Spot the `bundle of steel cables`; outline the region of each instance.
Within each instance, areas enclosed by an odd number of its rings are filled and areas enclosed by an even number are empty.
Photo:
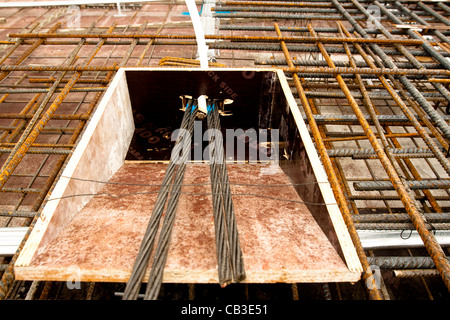
[[[193,133],[194,123],[198,110],[198,100],[189,99],[186,104],[180,130],[172,152],[170,161],[167,168],[145,233],[129,279],[124,290],[123,300],[133,300],[137,299],[151,256],[163,213],[167,203],[166,211],[153,258],[152,265],[144,296],[144,300],[157,300],[162,283],[163,273],[169,251],[170,241],[187,161],[188,161],[191,139]],[[239,240],[224,153],[222,134],[211,134],[221,130],[218,109],[221,101],[215,100],[208,100],[207,124],[208,130],[210,143],[214,146],[210,149],[210,169],[214,216],[217,257],[219,282],[222,287],[234,281],[242,281],[245,277],[244,265]]]

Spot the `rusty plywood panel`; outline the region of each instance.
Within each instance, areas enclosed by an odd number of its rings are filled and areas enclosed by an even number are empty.
[[[278,166],[255,164],[231,164],[228,168],[244,260],[248,283],[357,281],[361,273],[350,270],[331,244],[292,186],[279,186],[289,184],[288,178]],[[28,265],[16,266],[16,278],[21,279],[58,280],[65,281],[74,277],[81,281],[127,282],[144,233],[167,165],[159,163],[132,163],[125,163],[99,192],[65,227],[46,247],[40,247]],[[164,274],[163,282],[192,283],[218,283],[213,218],[209,179],[209,166],[205,164],[188,164],[174,228],[169,255]]]

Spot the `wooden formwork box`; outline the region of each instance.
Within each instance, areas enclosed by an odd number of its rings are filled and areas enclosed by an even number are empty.
[[[234,99],[230,110],[231,116],[222,117],[222,127],[269,127],[279,129],[281,143],[287,156],[281,155],[277,164],[246,163],[231,163],[227,165],[229,174],[240,241],[248,283],[356,282],[360,279],[362,268],[335,199],[326,174],[283,72],[272,69],[244,69],[120,68],[89,121],[73,153],[67,161],[53,190],[47,198],[39,217],[15,265],[15,278],[23,280],[71,280],[103,282],[126,282],[129,277],[163,177],[168,158],[150,153],[146,155],[146,146],[136,151],[136,123],[138,115],[149,110],[148,117],[180,124],[181,115],[179,95],[188,94]],[[208,164],[190,163],[187,167],[163,279],[167,283],[218,283],[209,171]],[[272,184],[285,187],[266,187]]]

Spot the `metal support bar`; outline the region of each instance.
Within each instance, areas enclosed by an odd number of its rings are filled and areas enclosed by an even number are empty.
[[[450,188],[450,180],[419,180],[417,181],[406,181],[407,185],[412,189],[446,189]],[[354,185],[355,190],[360,191],[387,190],[394,190],[394,187],[392,183],[388,181],[363,181],[359,182],[355,182]]]
[[[449,291],[450,289],[450,265],[442,248],[434,236],[429,231],[424,218],[423,214],[417,205],[410,190],[401,182],[401,178],[393,169],[382,148],[378,147],[375,135],[371,140],[373,147],[379,149],[377,153],[395,189],[398,193],[402,202],[411,218],[412,223],[418,232],[429,253],[436,265]],[[436,149],[436,145],[429,138],[427,134],[423,131],[422,127],[416,125],[415,127],[423,136],[428,145],[435,153],[440,162],[449,173],[450,169],[448,162],[440,151]],[[337,0],[332,0],[333,5],[339,10],[352,25],[363,37],[368,38],[368,36],[361,27]],[[404,113],[412,121],[417,121],[410,113],[409,109],[401,101],[396,93],[392,89],[381,75],[380,79],[388,90],[396,100]],[[369,135],[370,131],[367,123],[361,117],[361,121],[367,135]],[[384,55],[379,49],[377,45],[370,46],[379,54]],[[357,103],[352,110],[358,111]],[[355,0],[351,2],[358,6],[358,2]],[[389,57],[384,57],[384,60],[390,61]],[[365,61],[373,66],[375,65],[367,60]],[[378,5],[378,0],[374,3]],[[448,128],[448,126],[442,128]]]
[[[397,256],[399,257],[391,256],[393,257],[387,256],[378,256],[376,257],[368,257],[369,262],[370,264],[379,266],[382,269],[408,269],[412,268],[417,269],[427,269],[435,267],[433,260],[429,257],[409,257]]]

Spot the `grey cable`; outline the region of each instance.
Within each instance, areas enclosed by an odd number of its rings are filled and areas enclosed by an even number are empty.
[[[124,291],[123,300],[133,300],[137,299],[141,285],[143,279],[148,265],[153,246],[159,226],[168,195],[175,172],[178,168],[172,156],[167,169],[151,215],[149,223],[140,246],[139,251],[132,270],[131,275]],[[192,105],[188,102],[182,121],[181,126],[182,129],[186,129],[191,111]],[[184,138],[180,135],[177,140],[172,154],[179,154],[182,139]]]

